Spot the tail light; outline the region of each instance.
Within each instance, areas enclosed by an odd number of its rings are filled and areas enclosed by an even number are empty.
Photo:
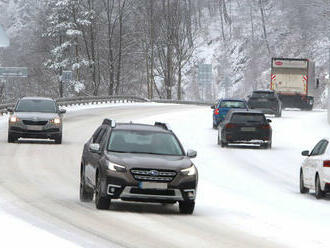
[[[217,109],[219,108],[215,109],[214,113],[215,115],[219,115],[219,109]]]
[[[226,124],[225,128],[230,129],[230,128],[234,128],[238,125],[231,123],[227,123],[229,124]]]
[[[323,162],[323,167],[330,167],[330,160],[326,160],[324,161]]]
[[[266,129],[266,130],[270,129],[270,125],[268,124],[266,125],[261,126],[261,129]]]

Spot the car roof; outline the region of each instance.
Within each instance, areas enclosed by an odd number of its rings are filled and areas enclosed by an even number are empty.
[[[224,99],[220,99],[220,101],[234,101],[247,102],[243,99],[238,99],[230,98],[226,98]]]
[[[54,99],[46,97],[23,97],[19,100],[47,100],[54,101]]]
[[[143,124],[135,123],[116,123],[116,126],[113,128],[116,130],[124,130],[129,131],[127,130],[141,131],[160,132],[167,133],[171,133],[171,131],[166,129],[163,127],[156,125]]]
[[[275,91],[267,89],[263,90],[256,90],[252,92],[254,93],[274,93]]]

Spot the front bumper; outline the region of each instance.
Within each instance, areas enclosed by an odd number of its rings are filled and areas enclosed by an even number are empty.
[[[178,174],[171,182],[167,183],[167,187],[163,189],[155,188],[141,188],[140,182],[134,179],[130,172],[117,172],[107,171],[106,176],[101,183],[103,195],[113,199],[119,199],[127,201],[154,202],[158,202],[162,203],[173,202],[188,200],[195,200],[196,196],[197,182],[198,178],[197,174],[192,176],[184,176]],[[156,181],[151,183],[157,183]]]

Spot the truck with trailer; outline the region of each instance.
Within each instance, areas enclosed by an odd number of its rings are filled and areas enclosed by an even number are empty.
[[[317,94],[318,80],[315,80],[315,63],[309,59],[287,58],[272,58],[271,67],[271,80],[270,89],[275,91],[278,95],[282,103],[282,108],[299,108],[303,110],[312,110],[314,102],[314,98]]]

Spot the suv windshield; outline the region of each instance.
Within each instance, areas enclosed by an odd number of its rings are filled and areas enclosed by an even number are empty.
[[[16,112],[36,112],[51,113],[55,113],[56,111],[56,106],[54,101],[49,100],[29,99],[22,99],[24,100],[20,100],[16,107]]]
[[[236,123],[240,123],[251,122],[260,123],[264,124],[266,121],[265,117],[263,114],[255,113],[234,113],[231,118],[231,122]]]
[[[263,97],[269,97],[271,98],[275,96],[274,93],[275,92],[253,92],[252,97],[258,98]]]
[[[246,104],[245,106],[244,102],[238,101],[222,101],[220,104],[220,108],[246,108]]]
[[[174,135],[169,133],[153,132],[147,131],[125,130],[113,130],[111,134],[109,143],[108,150],[113,152],[136,153],[144,153],[151,154],[168,155],[183,156],[183,152],[179,143]]]

